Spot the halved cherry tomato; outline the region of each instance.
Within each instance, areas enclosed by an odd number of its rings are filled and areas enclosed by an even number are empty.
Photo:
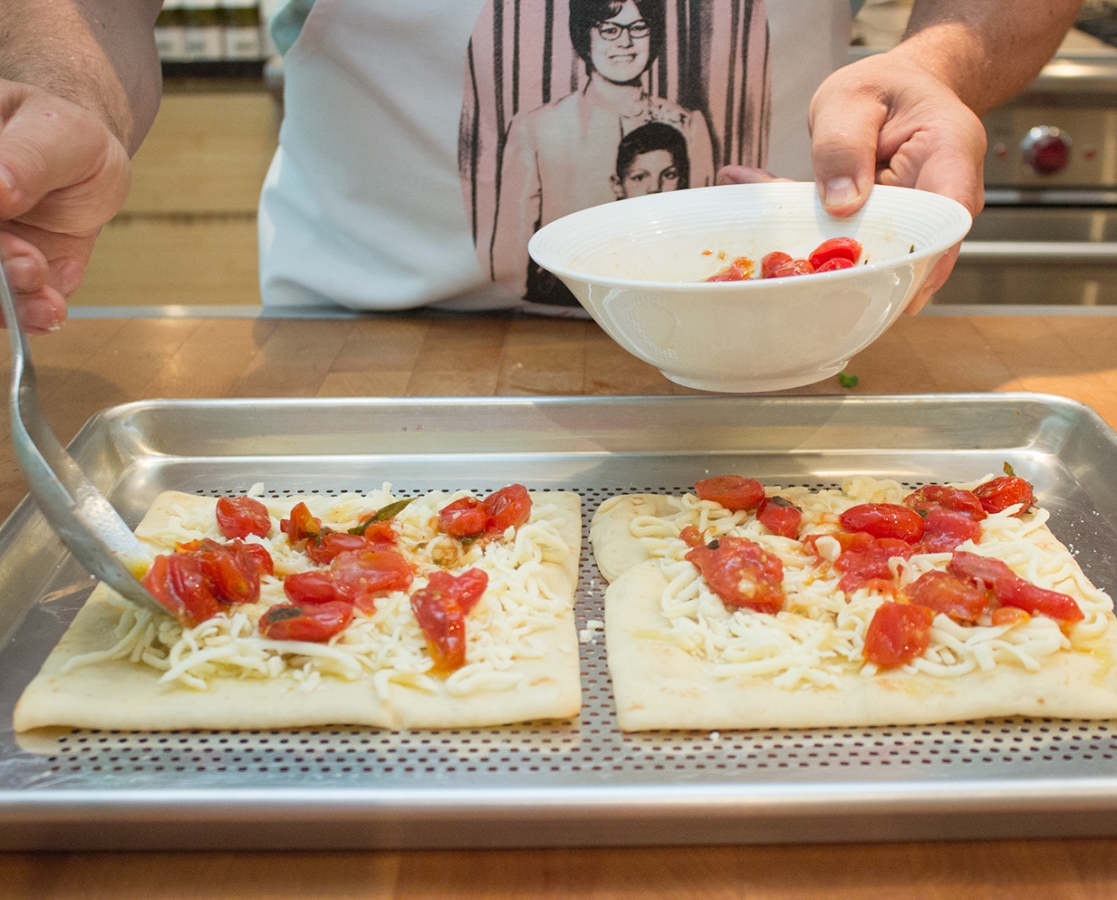
[[[841,258],[833,258],[814,267],[815,273],[821,273],[846,269],[853,268],[855,264],[847,259]]]
[[[710,588],[726,605],[744,607],[766,613],[776,613],[783,607],[785,596],[782,584],[783,570],[781,559],[752,541],[744,538],[728,536],[706,545],[701,545],[690,550],[684,557],[699,569]]]
[[[796,276],[814,274],[815,270],[811,263],[806,259],[798,258],[794,258],[775,269],[770,277],[775,278],[793,277]]]
[[[875,538],[864,532],[859,532],[865,537],[851,544],[850,549],[844,549],[834,564],[838,571],[845,573],[839,583],[838,588],[848,594],[862,587],[874,587],[878,589],[884,584],[892,585],[893,575],[888,561],[895,557],[910,558],[912,551],[911,545],[900,539],[887,537]]]
[[[433,669],[439,673],[450,673],[464,665],[466,657],[466,636],[465,615],[460,605],[454,598],[428,586],[418,590],[410,597],[411,606],[417,621],[427,640],[428,650],[434,663]]]
[[[143,584],[159,603],[186,626],[193,627],[211,618],[220,611],[219,603],[209,586],[201,561],[192,553],[177,553],[157,556],[143,579]]]
[[[851,266],[859,261],[862,253],[862,246],[856,240],[846,237],[839,237],[823,241],[808,257],[810,264],[818,271],[822,265],[837,260],[847,262]]]
[[[492,493],[484,499],[483,505],[489,516],[489,520],[486,524],[484,532],[491,537],[500,537],[511,527],[517,528],[529,521],[532,505],[530,494],[522,484],[512,484]]]
[[[949,567],[951,571],[963,578],[969,579],[987,590],[991,589],[998,602],[1005,606],[1017,607],[1032,615],[1041,614],[1058,621],[1069,623],[1084,620],[1084,614],[1072,596],[1042,588],[1015,574],[1004,562],[963,551],[954,551]]]
[[[930,634],[935,612],[923,606],[888,601],[877,608],[866,631],[863,653],[865,659],[883,669],[894,668],[908,663],[924,654],[930,643]]]
[[[235,498],[222,497],[218,499],[216,507],[216,521],[221,534],[228,539],[244,538],[250,535],[267,537],[271,529],[271,518],[265,505],[257,499],[246,496],[233,497]]]
[[[1027,512],[1034,502],[1034,492],[1031,484],[1024,479],[1016,476],[1000,476],[976,487],[973,492],[979,499],[986,513],[998,513],[1016,504],[1022,504],[1017,516]]]
[[[364,550],[369,548],[370,544],[363,536],[350,534],[346,532],[330,532],[308,538],[304,551],[311,560],[320,564],[327,564],[343,552]]]
[[[989,595],[970,580],[961,578],[951,572],[932,570],[921,575],[917,580],[907,587],[905,592],[911,602],[961,621],[976,621],[989,607]]]
[[[260,632],[270,639],[321,643],[326,641],[346,628],[353,619],[353,605],[344,602],[334,601],[321,604],[301,606],[286,604],[279,604],[272,607],[260,618],[258,625]]]
[[[968,515],[950,509],[940,508],[932,508],[925,514],[923,537],[912,547],[916,553],[928,553],[951,552],[967,540],[979,542],[982,532],[980,524]]]
[[[291,509],[290,517],[281,520],[280,531],[288,535],[289,544],[294,545],[309,538],[320,536],[326,533],[320,520],[312,515],[306,503],[301,501]]]
[[[392,526],[390,521],[374,521],[363,529],[362,536],[371,544],[378,547],[388,547],[394,545],[398,542],[399,535]]]
[[[764,499],[765,495],[763,485],[755,479],[730,474],[717,476],[697,482],[694,486],[696,495],[702,500],[716,502],[731,511],[750,510],[756,509]]]
[[[680,532],[679,536],[689,547],[695,547],[704,543],[701,533],[695,525],[686,525]]]
[[[865,532],[876,538],[892,538],[914,543],[922,537],[924,530],[924,522],[922,516],[905,506],[888,503],[866,503],[851,507],[842,513],[839,518],[843,528],[850,532]]]
[[[765,255],[761,260],[762,278],[768,278],[775,277],[775,274],[778,269],[792,261],[792,257],[788,254],[781,251],[774,251]]]
[[[728,266],[706,279],[709,282],[729,282],[747,280],[752,278],[755,266],[753,260],[747,257],[739,257],[731,261]]]
[[[283,579],[284,594],[295,605],[310,604],[314,605],[341,600],[335,581],[328,570],[310,570],[290,574]]]
[[[935,509],[944,509],[961,513],[976,521],[982,521],[987,515],[979,498],[972,491],[940,485],[928,485],[918,489],[904,498],[904,505],[920,514],[925,514]]]
[[[330,568],[340,598],[353,604],[363,611],[373,611],[377,597],[384,592],[396,590],[406,590],[414,579],[411,567],[402,555],[392,550],[362,550],[344,552],[333,559]]]
[[[472,537],[481,534],[485,529],[489,520],[489,514],[482,502],[472,497],[463,497],[450,503],[439,512],[439,527],[445,533],[458,538]]]
[[[777,496],[767,497],[761,502],[756,514],[758,520],[776,535],[791,538],[797,537],[802,515],[801,510],[790,501],[783,497]]]
[[[254,602],[259,598],[261,569],[258,560],[258,554],[249,550],[244,542],[237,540],[225,544],[207,538],[178,545],[175,556],[192,556],[199,560],[209,589],[219,602],[236,604]],[[270,556],[265,549],[261,548],[264,554]]]
[[[253,560],[260,575],[274,575],[274,561],[269,551],[263,545],[252,542],[246,542],[242,543],[238,540],[232,540],[231,545],[240,545],[239,549],[248,554]]]
[[[468,614],[482,597],[488,584],[488,575],[483,569],[469,568],[456,575],[440,570],[433,572],[429,578],[427,588],[420,590],[433,590],[438,592],[444,597],[452,598],[461,607],[463,612]]]

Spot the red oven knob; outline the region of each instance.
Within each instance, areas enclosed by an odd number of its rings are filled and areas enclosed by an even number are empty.
[[[1032,128],[1021,143],[1024,161],[1039,175],[1049,175],[1057,173],[1066,167],[1069,161],[1071,143],[1070,136],[1057,127],[1051,126],[1040,126]]]

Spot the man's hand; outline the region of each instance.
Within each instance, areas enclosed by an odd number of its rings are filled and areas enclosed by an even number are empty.
[[[66,317],[66,299],[80,284],[99,229],[121,208],[130,186],[130,160],[122,144],[100,119],[80,106],[28,85],[0,80],[0,258],[29,332],[42,333],[58,329]]]
[[[918,66],[882,53],[842,68],[822,84],[812,101],[810,115],[813,165],[823,204],[832,215],[843,216],[853,213],[865,202],[874,183],[921,189],[938,193],[958,201],[975,216],[984,205],[983,175],[986,135],[979,118],[947,86]],[[957,245],[939,261],[906,311],[915,314],[945,282],[959,254]]]
[[[914,0],[904,41],[890,51],[863,59],[838,70],[822,84],[811,101],[809,118],[812,140],[812,160],[822,205],[835,216],[850,215],[862,206],[875,182],[932,191],[956,199],[975,216],[984,205],[983,172],[986,138],[979,116],[1021,91],[1055,53],[1081,3],[1075,0]],[[942,258],[906,311],[915,314],[945,282],[958,256],[957,246]],[[769,180],[773,177],[756,169],[729,167],[719,174],[719,183],[742,183]]]

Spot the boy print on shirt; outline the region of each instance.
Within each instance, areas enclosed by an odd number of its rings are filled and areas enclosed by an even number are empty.
[[[459,142],[459,166],[477,254],[486,273],[531,305],[542,304],[557,313],[578,303],[559,281],[530,263],[526,244],[539,227],[580,209],[651,191],[652,167],[656,190],[712,185],[717,169],[726,164],[765,166],[771,89],[765,0],[488,0],[474,29],[469,47]],[[643,150],[645,174],[634,178],[622,171],[618,154],[627,135],[656,122],[649,137],[674,144]],[[639,134],[627,146],[641,143]]]

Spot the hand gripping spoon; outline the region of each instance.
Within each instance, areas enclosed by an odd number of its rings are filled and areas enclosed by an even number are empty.
[[[92,574],[139,607],[167,614],[166,610],[135,577],[131,568],[145,567],[149,562],[132,531],[59,442],[44,418],[37,394],[36,380],[28,342],[18,318],[13,297],[3,269],[0,265],[0,305],[9,333],[12,361],[12,380],[10,392],[10,414],[13,445],[30,492],[44,516],[79,562]]]

